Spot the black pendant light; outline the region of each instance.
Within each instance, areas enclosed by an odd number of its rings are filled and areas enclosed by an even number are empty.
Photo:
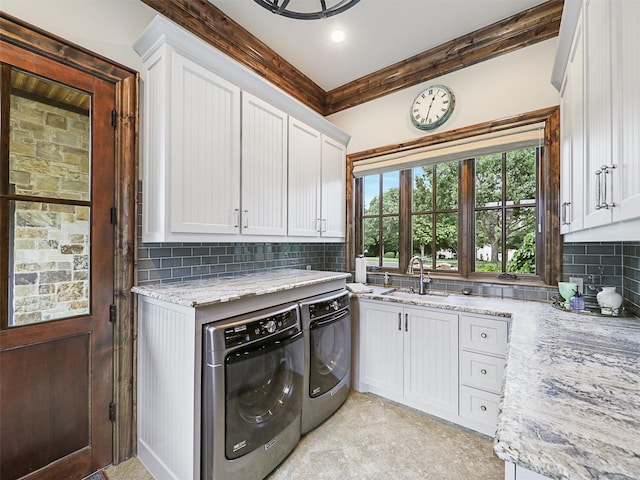
[[[264,8],[276,14],[295,19],[308,20],[321,19],[336,15],[345,11],[357,4],[361,0],[316,0],[319,5],[319,10],[315,11],[295,10],[296,5],[309,4],[311,0],[253,0],[258,4]]]

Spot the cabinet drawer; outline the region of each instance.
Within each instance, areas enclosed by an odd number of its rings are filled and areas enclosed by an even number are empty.
[[[508,339],[508,325],[507,321],[496,320],[485,318],[466,316],[460,315],[460,345],[461,349],[468,349],[505,356],[506,352]]]
[[[459,413],[461,417],[481,423],[492,428],[496,428],[499,403],[499,395],[464,386],[460,386],[460,396]]]
[[[465,351],[460,352],[460,384],[483,389],[499,394],[501,390],[505,365],[504,359]]]

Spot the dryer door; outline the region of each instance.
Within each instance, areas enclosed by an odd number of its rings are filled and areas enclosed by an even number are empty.
[[[329,391],[339,383],[349,372],[351,357],[351,329],[350,312],[346,310],[332,317],[312,322],[309,327],[310,343],[309,390],[309,397],[315,398]]]
[[[301,409],[304,363],[304,347],[302,331],[293,336],[284,340],[271,341],[245,349],[237,349],[225,357],[225,369],[226,392],[225,397],[225,454],[228,459],[238,458],[268,443],[299,417]]]

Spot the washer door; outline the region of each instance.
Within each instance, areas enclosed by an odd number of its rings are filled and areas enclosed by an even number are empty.
[[[351,359],[351,326],[349,310],[329,320],[325,319],[311,323],[309,327],[310,339],[309,393],[310,398],[317,397],[331,390],[346,376],[349,371]]]
[[[228,459],[235,459],[263,446],[272,440],[298,417],[301,412],[304,359],[304,345],[301,331],[297,334],[285,340],[271,341],[258,346],[253,345],[251,349],[241,349],[228,354],[225,360],[225,380],[226,384],[225,407],[226,420],[225,425],[225,454]]]

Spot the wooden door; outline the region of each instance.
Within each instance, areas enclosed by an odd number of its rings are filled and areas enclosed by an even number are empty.
[[[4,43],[0,51],[2,96],[1,109],[0,206],[0,417],[0,479],[5,480],[17,479],[80,479],[111,462],[113,437],[109,411],[113,392],[113,328],[110,322],[110,306],[113,302],[114,268],[114,227],[110,220],[114,204],[115,144],[111,117],[115,101],[115,85],[84,72]]]

